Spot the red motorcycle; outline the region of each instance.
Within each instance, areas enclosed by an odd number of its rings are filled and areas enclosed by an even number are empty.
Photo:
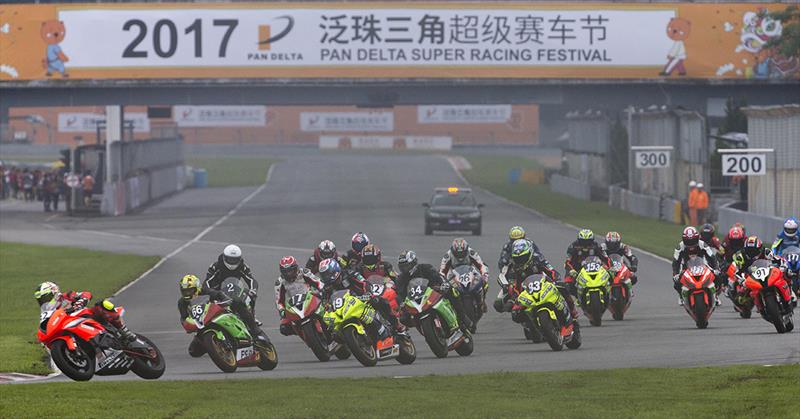
[[[137,334],[136,340],[124,345],[113,326],[102,324],[91,317],[91,310],[87,308],[70,311],[54,302],[43,305],[38,332],[38,340],[48,348],[55,364],[66,376],[77,381],[88,381],[95,375],[124,375],[130,370],[143,379],[156,379],[162,376],[165,370],[165,360],[156,345],[143,335]],[[114,307],[120,316],[125,312],[122,307]]]
[[[702,258],[692,256],[687,262],[686,267],[680,279],[682,287],[681,295],[684,303],[683,306],[687,312],[695,321],[698,328],[703,329],[707,327],[709,319],[715,308],[715,302],[716,290],[714,280],[715,275]]]
[[[756,260],[749,269],[744,283],[755,303],[757,310],[765,320],[773,324],[776,330],[780,334],[789,332],[793,330],[791,299],[788,283],[785,279],[782,271],[766,260]]]
[[[329,360],[334,353],[338,359],[347,359],[351,354],[344,342],[336,342],[328,333],[323,320],[325,310],[322,298],[303,281],[296,281],[286,285],[286,308],[285,317],[290,321],[295,334],[303,340],[319,360],[324,362]]]
[[[366,280],[368,288],[367,290],[372,297],[376,297],[380,299],[379,303],[375,305],[375,309],[381,312],[381,309],[390,311],[396,318],[399,318],[400,312],[400,308],[397,299],[397,294],[394,283],[388,278],[378,275],[371,275]],[[383,307],[378,306],[383,305]]]
[[[632,286],[631,279],[633,275],[621,255],[613,254],[610,257],[611,263],[610,272],[613,276],[611,287],[609,309],[614,320],[623,320],[625,312],[630,308],[632,294]]]

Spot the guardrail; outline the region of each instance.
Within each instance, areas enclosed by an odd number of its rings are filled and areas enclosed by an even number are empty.
[[[616,185],[609,186],[609,207],[620,209],[641,216],[663,220],[678,224],[681,224],[681,210],[680,201],[671,198],[667,196],[655,196],[638,194]]]
[[[778,232],[782,230],[784,220],[777,217],[762,215],[746,211],[739,210],[731,207],[732,204],[727,204],[718,209],[718,223],[720,231],[724,231],[737,222],[742,223],[745,227],[748,235],[756,235],[768,246],[776,236]]]
[[[556,174],[552,174],[549,179],[550,190],[559,193],[583,200],[591,200],[591,185],[572,178]]]

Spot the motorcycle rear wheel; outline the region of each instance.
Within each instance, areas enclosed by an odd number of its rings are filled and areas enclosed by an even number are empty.
[[[565,344],[569,349],[578,349],[582,344],[582,339],[579,325],[577,321],[574,321],[573,328],[573,335],[571,340]]]
[[[349,358],[350,358],[351,354],[350,350],[348,349],[346,345],[342,345],[335,353],[335,356],[340,360],[345,360]]]
[[[544,339],[546,340],[553,351],[562,351],[564,344],[564,340],[559,331],[557,323],[552,320],[549,314],[545,311],[538,313],[538,320]]]
[[[612,311],[612,318],[617,321],[622,321],[624,318],[624,311],[625,302],[623,298],[621,288],[619,287],[614,287],[611,291],[611,299],[614,309],[610,311]]]
[[[330,354],[328,351],[327,347],[323,342],[323,337],[316,329],[316,319],[301,326],[303,336],[306,343],[320,362],[326,362],[330,360]]]
[[[708,309],[704,299],[702,298],[695,297],[694,313],[696,320],[696,327],[700,329],[704,329],[708,327],[708,322],[706,318],[706,313]]]
[[[454,349],[460,356],[467,356],[471,355],[474,350],[474,340],[470,333],[470,335],[465,336],[464,340]]]
[[[137,334],[137,338],[148,346],[153,349],[156,355],[155,359],[136,357],[131,367],[131,371],[138,376],[144,379],[158,379],[165,373],[165,361],[163,356],[158,347],[154,343],[144,336]]]
[[[369,367],[377,365],[378,356],[374,346],[369,338],[359,334],[354,327],[345,327],[342,331],[343,336],[348,347],[357,360],[364,366]]]
[[[233,346],[233,339],[228,332],[224,330],[220,330],[225,339],[224,341],[218,340],[215,332],[207,332],[202,336],[202,340],[211,359],[218,368],[224,372],[229,373],[235,372],[238,368],[235,350]]]
[[[434,319],[439,314],[432,314],[421,322],[422,331],[426,341],[434,354],[439,358],[445,358],[448,354],[447,338],[444,336],[445,332],[440,328],[436,327]]]
[[[741,309],[743,310],[738,312],[741,318],[747,319],[751,318],[752,312],[753,311],[749,310]]]
[[[473,295],[465,294],[462,298],[462,305],[464,310],[464,314],[472,321],[472,325],[470,328],[470,333],[475,333],[477,326],[478,317],[476,308],[475,304],[475,300]]]
[[[76,381],[87,381],[91,379],[95,371],[95,359],[87,349],[85,343],[77,341],[77,346],[75,351],[70,351],[65,341],[61,340],[57,340],[50,346],[50,354],[58,369],[68,377]],[[77,365],[74,361],[83,361],[83,365]]]

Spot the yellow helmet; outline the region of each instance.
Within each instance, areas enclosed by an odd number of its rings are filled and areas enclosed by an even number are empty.
[[[179,286],[181,295],[183,299],[189,300],[197,297],[200,293],[202,287],[199,278],[192,274],[188,274],[179,280]]]
[[[524,229],[520,226],[513,226],[509,231],[509,239],[513,240],[517,240],[525,238],[526,234]]]

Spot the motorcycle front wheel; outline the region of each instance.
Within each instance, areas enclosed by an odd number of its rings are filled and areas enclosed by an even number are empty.
[[[77,346],[74,351],[70,351],[65,341],[61,340],[57,340],[50,346],[50,353],[52,358],[58,369],[68,377],[76,381],[87,381],[91,379],[95,371],[95,358],[83,342],[76,342]]]
[[[224,372],[229,373],[236,372],[238,365],[237,366],[236,352],[233,343],[233,339],[227,331],[220,330],[225,339],[221,340],[217,338],[216,333],[212,332],[207,332],[202,336],[202,340],[211,359],[218,368]]]
[[[302,325],[302,331],[303,337],[306,343],[312,351],[319,361],[325,362],[329,361],[330,357],[327,347],[323,342],[323,336],[316,330],[316,320],[314,320]]]
[[[262,370],[267,371],[275,369],[278,364],[278,356],[277,351],[274,345],[270,342],[263,346],[260,344],[256,346],[259,353],[259,360],[258,367]]]
[[[768,294],[763,297],[764,309],[770,322],[773,324],[778,334],[782,334],[787,332],[786,327],[782,321],[780,311],[777,295],[773,294]]]
[[[435,320],[438,315],[437,314],[433,314],[423,319],[421,323],[422,331],[426,341],[434,354],[439,358],[445,358],[448,354],[448,347],[446,334],[442,327],[437,327]]]
[[[694,312],[696,321],[696,327],[700,329],[704,329],[708,327],[708,322],[706,318],[706,313],[708,309],[704,298],[699,295],[698,294],[695,298]]]
[[[541,331],[545,339],[553,351],[561,351],[564,345],[564,341],[557,324],[550,316],[548,312],[543,311],[538,313],[538,319]]]
[[[356,358],[363,366],[370,367],[377,364],[378,356],[374,346],[368,336],[358,333],[355,327],[346,327],[342,330],[342,334],[349,349]]]

